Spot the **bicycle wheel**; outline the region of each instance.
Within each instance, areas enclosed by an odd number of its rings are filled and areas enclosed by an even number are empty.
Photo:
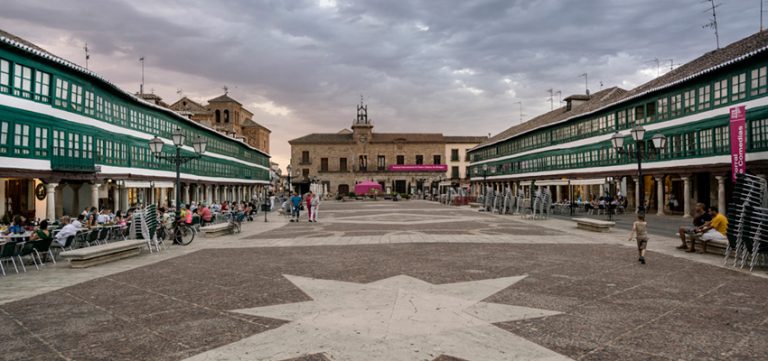
[[[192,230],[185,226],[179,226],[177,230],[178,234],[178,243],[185,246],[189,244],[194,240],[195,234]]]

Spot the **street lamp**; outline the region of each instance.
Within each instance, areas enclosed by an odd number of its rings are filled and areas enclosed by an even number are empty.
[[[486,182],[488,170],[488,166],[487,163],[482,165],[483,177],[483,195],[484,197],[487,196],[487,187]]]
[[[644,181],[644,177],[642,171],[642,159],[650,154],[650,151],[646,151],[642,145],[644,142],[645,129],[639,125],[633,128],[630,132],[635,143],[634,155],[636,158],[638,170],[638,187],[641,195],[638,204],[637,210],[638,214],[645,214],[645,204],[644,200],[645,196]],[[624,137],[617,131],[611,138],[612,145],[619,154],[627,154],[632,156],[632,152],[624,148]],[[666,138],[662,133],[657,133],[651,138],[655,151],[658,152],[666,146]]]
[[[150,149],[154,156],[159,159],[165,160],[175,165],[176,175],[176,220],[180,219],[180,205],[181,201],[180,180],[180,166],[192,160],[201,158],[207,147],[207,141],[199,135],[193,142],[194,155],[184,156],[181,155],[181,149],[184,143],[186,137],[180,128],[176,128],[172,134],[172,140],[176,150],[175,154],[171,155],[163,155],[162,152],[164,146],[164,142],[156,136],[148,142]]]
[[[286,169],[287,169],[287,173],[288,189],[289,195],[292,194],[291,189],[292,188],[291,181],[292,170],[292,166],[289,164]]]

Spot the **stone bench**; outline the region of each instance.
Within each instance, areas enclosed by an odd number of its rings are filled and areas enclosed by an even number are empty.
[[[208,225],[199,229],[204,234],[206,238],[212,238],[232,233],[232,226],[227,222],[223,223]]]
[[[695,244],[699,251],[702,251],[704,242],[706,242],[707,253],[717,254],[723,256],[729,244],[725,241],[702,241],[700,233],[693,236],[689,235],[688,234],[686,238],[688,247],[690,247],[690,238],[695,236]]]
[[[578,228],[598,232],[606,232],[610,231],[611,227],[615,226],[615,222],[598,220],[587,218],[572,218],[572,220],[576,222]]]
[[[472,202],[468,203],[471,208],[478,208],[482,207],[482,204],[480,203],[475,202]]]
[[[125,240],[111,243],[61,252],[59,256],[70,261],[71,268],[85,268],[129,257],[135,256],[140,254],[143,247],[147,245],[147,240]]]

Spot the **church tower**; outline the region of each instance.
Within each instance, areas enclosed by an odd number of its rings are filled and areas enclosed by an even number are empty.
[[[372,130],[373,126],[370,119],[368,118],[367,109],[367,105],[364,104],[363,98],[361,95],[361,101],[357,108],[357,117],[354,121],[352,125],[353,135],[356,143],[361,144],[365,144],[371,140],[372,134]]]

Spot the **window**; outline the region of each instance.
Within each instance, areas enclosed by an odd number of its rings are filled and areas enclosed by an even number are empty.
[[[668,119],[669,115],[668,110],[668,99],[666,98],[662,98],[657,100],[657,108],[658,120],[664,120]]]
[[[35,156],[44,157],[48,155],[48,128],[36,127],[35,130]]]
[[[97,118],[103,118],[104,116],[104,102],[102,97],[98,96],[96,96],[96,114],[95,114]]]
[[[82,135],[82,158],[91,159],[93,158],[93,137],[89,135]]]
[[[343,172],[346,171],[347,171],[347,158],[340,158],[339,161],[339,170]]]
[[[30,143],[29,141],[30,125],[16,124],[14,131],[14,144],[15,148],[14,152],[15,154],[26,155],[30,154]]]
[[[764,66],[759,68],[752,70],[751,75],[751,88],[750,95],[754,96],[757,95],[766,93],[766,90],[768,85],[766,81],[766,72],[768,67]]]
[[[71,158],[80,158],[80,134],[68,133],[69,139],[67,156]]]
[[[711,90],[711,86],[709,85],[698,88],[698,110],[702,110],[710,108]]]
[[[30,98],[32,89],[32,68],[27,67],[19,64],[15,64],[14,70],[14,74],[13,95],[20,96],[26,98]]]
[[[416,155],[415,160],[415,164],[419,165],[423,164],[423,155]]]
[[[672,117],[676,117],[680,115],[681,115],[682,105],[682,103],[681,98],[682,98],[681,94],[677,94],[670,97],[670,116]]]
[[[714,143],[714,149],[716,153],[724,153],[730,151],[729,133],[728,126],[723,126],[714,129],[715,136]]]
[[[690,113],[695,111],[696,109],[696,105],[695,103],[696,99],[695,90],[690,90],[683,93],[684,110],[686,113]]]
[[[10,88],[10,62],[0,58],[0,93],[8,93]]]
[[[457,166],[452,166],[451,171],[451,177],[452,179],[456,179],[460,178],[459,169],[459,167]]]
[[[459,149],[451,149],[451,161],[456,162],[460,161],[459,156]]]
[[[768,145],[768,119],[761,119],[750,122],[750,143],[751,149],[765,149]]]
[[[4,122],[0,122],[0,154],[4,154],[8,152],[8,138],[9,124],[10,123],[2,121]]]
[[[360,171],[367,171],[367,155],[361,155],[359,156],[358,169]]]
[[[712,129],[708,129],[699,131],[699,152],[703,155],[707,155],[712,153],[712,133],[713,135]]]
[[[69,87],[69,82],[63,79],[57,78],[56,81],[55,98],[54,105],[62,107],[67,107],[68,103]]]
[[[303,168],[305,169],[302,169],[302,176],[305,178],[309,177],[309,171],[311,171],[307,168]]]
[[[655,120],[656,110],[656,102],[649,102],[645,104],[646,109],[646,113],[647,121],[650,122]]]
[[[437,165],[442,164],[441,159],[441,155],[434,155],[433,158],[433,164]]]
[[[85,91],[85,105],[84,103],[85,109],[85,113],[89,115],[94,115],[94,96],[93,92],[89,91]]]
[[[404,165],[405,163],[405,156],[403,155],[397,155],[396,158],[396,163],[399,165]]]
[[[742,73],[734,76],[731,78],[731,82],[732,86],[731,93],[732,93],[731,98],[732,101],[737,101],[746,98],[746,73]]]
[[[378,155],[377,158],[377,167],[379,171],[381,171],[385,170],[386,166],[386,160],[384,155]]]
[[[224,123],[229,123],[230,121],[230,114],[229,110],[224,110],[223,114],[224,116]]]
[[[634,111],[635,113],[635,118],[639,125],[645,122],[644,106],[640,105],[642,106],[636,106]]]
[[[70,95],[71,107],[72,109],[78,111],[82,111],[82,103],[83,91],[82,86],[75,84],[71,84],[70,92],[71,96]]]
[[[40,71],[36,71],[35,85],[34,96],[34,100],[44,102],[49,102],[50,90],[50,74]]]
[[[328,170],[328,158],[321,158],[320,171],[323,172],[327,172]]]
[[[716,106],[727,103],[728,97],[727,78],[722,80],[714,83],[714,105]]]
[[[624,110],[620,110],[622,111],[617,112],[617,117],[618,127],[619,129],[623,129],[627,127],[626,111]]]
[[[311,164],[310,161],[309,151],[302,151],[301,162],[301,164]]]
[[[65,134],[63,131],[55,130],[53,132],[53,156],[65,156],[66,142]]]

